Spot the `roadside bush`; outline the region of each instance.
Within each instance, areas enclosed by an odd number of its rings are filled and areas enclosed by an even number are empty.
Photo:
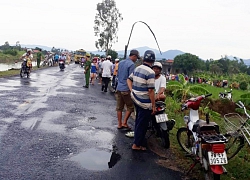
[[[247,90],[248,85],[246,81],[244,81],[239,84],[241,85],[239,85],[241,90]]]
[[[6,49],[8,50],[4,50],[3,53],[6,54],[11,54],[9,55],[16,56],[18,54],[17,50],[11,49]]]

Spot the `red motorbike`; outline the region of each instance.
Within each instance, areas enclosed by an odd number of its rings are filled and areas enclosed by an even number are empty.
[[[184,120],[187,126],[179,129],[177,133],[177,138],[178,142],[182,149],[188,153],[186,157],[191,157],[194,162],[191,166],[187,173],[187,174],[194,168],[197,163],[201,164],[203,170],[205,175],[205,179],[210,180],[220,180],[220,175],[227,172],[223,165],[228,163],[227,155],[225,149],[225,145],[228,141],[226,137],[220,134],[219,127],[215,122],[210,122],[208,113],[206,116],[206,121],[199,119],[199,115],[198,111],[202,100],[212,95],[211,93],[207,95],[202,95],[195,98],[192,98],[186,101],[182,106],[181,110],[191,109],[188,116],[184,116]]]

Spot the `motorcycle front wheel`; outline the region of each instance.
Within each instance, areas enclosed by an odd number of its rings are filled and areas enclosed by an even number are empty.
[[[179,144],[183,150],[190,154],[193,152],[191,150],[193,146],[195,141],[193,135],[193,133],[191,131],[184,127],[180,128],[177,132],[177,139]]]
[[[23,78],[24,76],[24,72],[22,67],[20,70],[20,77]]]

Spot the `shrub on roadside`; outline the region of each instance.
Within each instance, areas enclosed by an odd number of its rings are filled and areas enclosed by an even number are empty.
[[[240,82],[240,86],[239,84],[241,90],[247,90],[248,85],[246,81]]]
[[[16,56],[18,54],[17,50],[13,49],[6,49],[8,50],[4,50],[3,53],[6,54],[11,54],[9,55]]]

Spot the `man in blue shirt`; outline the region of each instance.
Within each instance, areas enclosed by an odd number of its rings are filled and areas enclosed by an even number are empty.
[[[57,54],[55,54],[54,59],[55,63],[58,63],[59,57],[59,55]]]
[[[116,107],[117,114],[118,120],[118,127],[116,128],[120,129],[125,128],[130,129],[130,128],[127,123],[128,119],[133,111],[134,111],[134,107],[133,102],[130,95],[130,91],[128,86],[127,84],[127,80],[130,74],[134,71],[135,67],[135,63],[137,59],[140,59],[140,56],[138,51],[136,50],[131,50],[130,52],[129,59],[124,60],[119,63],[118,67],[118,71],[117,75],[118,79],[118,83],[116,91],[117,106]],[[126,104],[127,109],[124,118],[123,122],[122,120],[122,112],[124,108],[125,104]]]

